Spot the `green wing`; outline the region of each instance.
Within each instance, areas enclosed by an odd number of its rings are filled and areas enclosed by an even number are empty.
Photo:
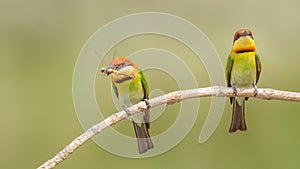
[[[231,59],[231,55],[229,55],[227,61],[226,68],[225,72],[226,78],[227,87],[231,87],[231,79],[230,81],[231,77],[231,73],[233,62],[232,57]]]
[[[229,55],[227,61],[226,68],[225,72],[226,78],[227,87],[231,87],[231,73],[233,62],[231,55]],[[232,99],[234,98],[230,97],[230,102],[232,105]]]
[[[255,55],[256,65],[256,85],[258,81],[259,80],[262,67],[261,63],[261,59],[259,55],[257,54]]]
[[[140,69],[140,72],[139,72],[141,76],[141,81],[144,93],[144,98],[149,99],[149,87],[146,79],[144,74]]]
[[[118,90],[114,83],[112,81],[112,87],[114,92],[117,97],[118,99],[119,97],[119,95]]]
[[[140,69],[140,72],[139,72],[141,76],[141,81],[144,93],[144,99],[149,99],[149,87],[146,79],[144,74]],[[150,127],[150,109],[148,109],[147,111],[146,109],[145,116],[145,123],[148,130]]]

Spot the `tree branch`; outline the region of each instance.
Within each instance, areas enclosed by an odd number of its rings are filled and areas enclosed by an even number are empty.
[[[68,145],[51,159],[41,165],[38,169],[50,169],[54,167],[58,164],[62,162],[67,158],[78,148],[88,140],[95,135],[101,132],[106,128],[124,119],[130,115],[145,111],[149,107],[142,101],[128,108],[126,112],[124,110],[113,114],[105,119],[105,120],[93,126],[87,130]],[[172,92],[149,100],[149,106],[154,107],[165,104],[170,105],[177,102],[181,102],[182,100],[201,97],[217,96],[218,97],[230,97],[234,96],[232,88],[225,87],[221,86],[215,86],[211,87],[201,88],[179,91]],[[280,100],[300,102],[300,93],[294,92],[283,91],[265,88],[260,88],[262,89],[258,89],[258,94],[254,97],[267,100],[275,99],[273,100]],[[252,88],[241,88],[237,90],[237,96],[248,97],[253,97],[254,89]]]

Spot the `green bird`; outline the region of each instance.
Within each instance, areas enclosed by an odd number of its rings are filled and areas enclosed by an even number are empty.
[[[126,110],[126,107],[129,107],[141,101],[146,101],[146,105],[149,98],[149,89],[147,81],[142,71],[132,62],[128,59],[124,57],[114,58],[110,64],[107,68],[103,68],[100,70],[108,75],[112,74],[112,85],[114,92],[125,110]],[[138,113],[129,117],[133,124],[138,145],[138,150],[140,154],[144,153],[153,148],[153,144],[151,140],[149,132],[150,124],[150,108],[144,112]]]
[[[254,87],[255,90],[254,95],[258,94],[257,93],[257,89],[256,85],[259,79],[262,67],[261,64],[261,60],[259,56],[256,52],[256,47],[252,33],[249,29],[240,29],[235,33],[234,38],[232,49],[227,61],[226,69],[225,74],[226,72],[226,81],[228,87],[232,87],[235,94],[237,94],[236,87]],[[230,97],[230,103],[233,104],[232,117],[231,125],[229,131],[231,133],[235,132],[238,130],[244,131],[248,129],[247,128],[245,118],[245,100],[248,100],[248,98],[240,97]]]

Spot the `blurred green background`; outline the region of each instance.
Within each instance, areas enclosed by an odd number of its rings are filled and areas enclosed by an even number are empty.
[[[219,54],[224,65],[231,48],[233,34],[237,29],[246,27],[252,29],[258,50],[262,58],[263,68],[259,87],[270,87],[285,90],[300,91],[299,82],[300,58],[298,54],[300,34],[300,1],[294,0],[286,1],[213,1],[205,0],[200,2],[195,0],[179,1],[166,0],[162,1],[129,0],[85,1],[56,0],[48,1],[28,0],[18,1],[0,0],[0,46],[1,56],[0,67],[1,117],[0,162],[1,168],[11,169],[20,168],[35,168],[52,157],[73,139],[83,132],[74,109],[72,97],[72,79],[75,63],[80,50],[86,41],[97,29],[113,20],[125,15],[141,12],[166,12],[186,19],[201,29],[208,37],[214,45]],[[228,134],[231,117],[231,107],[227,101],[226,107],[221,122],[213,136],[204,144],[198,144],[198,137],[210,104],[210,98],[201,99],[201,111],[192,130],[183,141],[170,151],[155,157],[143,159],[130,159],[117,156],[103,150],[90,140],[56,168],[141,168],[192,168],[231,169],[242,168],[246,169],[261,168],[279,169],[284,168],[293,169],[299,168],[300,146],[300,107],[299,103],[250,99],[246,105],[247,121],[249,130],[244,133]],[[209,86],[208,77],[200,62],[198,66],[190,67],[198,77],[199,87]],[[150,132],[156,134],[162,131],[159,124],[175,117],[169,111],[174,109],[170,107],[166,111],[160,121],[154,123]],[[119,47],[118,52],[127,55],[135,48],[131,45],[127,47]],[[155,80],[155,75],[150,72],[149,83],[153,86],[160,84]],[[166,92],[177,90],[176,86],[160,86]],[[109,78],[103,78],[104,84],[109,87]],[[128,133],[132,132],[131,126],[123,122],[119,125],[128,125]],[[159,47],[159,43],[155,43],[152,47]],[[154,41],[156,37],[147,37]],[[101,87],[95,90],[100,91]]]

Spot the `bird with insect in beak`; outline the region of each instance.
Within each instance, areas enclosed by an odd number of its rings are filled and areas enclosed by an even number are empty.
[[[227,86],[232,87],[235,95],[237,94],[236,88],[243,87],[243,88],[252,87],[254,88],[254,97],[257,93],[257,89],[256,85],[259,79],[262,67],[261,60],[259,56],[256,52],[256,47],[252,33],[249,29],[240,29],[235,33],[234,38],[232,49],[227,61],[226,70],[225,70]],[[248,98],[242,97],[230,97],[230,103],[233,104],[232,117],[231,125],[229,131],[231,133],[235,132],[238,130],[244,131],[248,129],[247,128],[245,118],[245,100],[248,100]]]
[[[114,92],[125,110],[126,112],[126,107],[129,107],[141,101],[145,101],[148,105],[149,93],[149,89],[147,81],[142,71],[132,62],[128,59],[124,57],[114,58],[111,63],[107,68],[101,68],[101,72],[105,73],[108,75],[112,75],[112,85]],[[129,117],[133,124],[138,145],[138,150],[140,154],[144,153],[153,148],[153,144],[151,140],[149,132],[150,124],[150,108],[144,112],[138,113],[133,115]]]

